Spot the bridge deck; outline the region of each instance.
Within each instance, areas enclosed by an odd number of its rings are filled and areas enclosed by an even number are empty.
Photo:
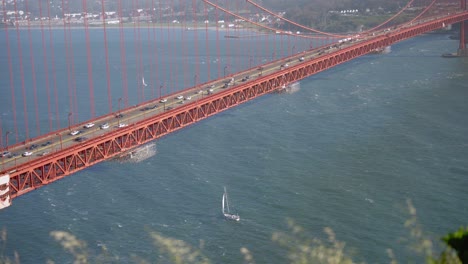
[[[10,173],[10,193],[13,198],[35,189],[135,147],[175,131],[224,110],[278,89],[319,72],[399,41],[458,22],[468,19],[468,12],[460,12],[445,17],[435,18],[408,26],[384,30],[367,35],[357,36],[352,40],[300,53],[290,57],[268,63],[259,68],[254,68],[228,76],[222,79],[187,89],[166,97],[166,103],[155,100],[89,121],[95,124],[92,128],[82,128],[86,124],[81,124],[37,138],[19,145],[12,146],[7,150],[17,154],[14,158],[2,157],[0,168],[3,174]],[[83,131],[77,135],[69,135],[74,130]],[[99,128],[105,123],[110,124],[108,129]],[[26,151],[33,152],[28,156],[20,156]],[[35,144],[39,147],[32,150],[26,150]],[[78,142],[77,137],[85,137],[84,141]],[[122,118],[116,118],[117,114],[122,114]],[[177,98],[182,96],[189,100]],[[125,127],[118,126],[125,123]]]

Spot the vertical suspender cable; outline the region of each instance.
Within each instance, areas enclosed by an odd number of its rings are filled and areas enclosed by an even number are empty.
[[[169,24],[170,22],[168,21],[166,27],[167,25],[167,50],[168,58],[167,62],[169,69],[169,74],[166,76],[169,76],[169,79],[166,85],[166,94],[170,93],[170,90],[168,92],[168,86],[169,84],[170,88],[174,86],[173,81],[173,75],[172,71],[173,61],[171,58],[173,56],[172,52],[170,28]],[[174,15],[174,11],[173,13],[174,8],[173,4],[173,0],[171,0],[170,12],[170,16],[167,16],[173,19],[172,23],[173,22],[175,22]]]
[[[15,96],[14,79],[12,61],[11,50],[9,36],[9,32],[8,25],[4,30],[5,32],[7,54],[7,55],[9,70],[10,87],[11,93],[12,106],[13,118],[14,125],[15,143],[18,143],[18,128],[16,110],[16,101]],[[3,0],[2,3],[4,16],[6,19],[6,14],[5,1],[7,0]],[[8,142],[4,143],[8,145]]]
[[[103,24],[103,35],[104,41],[105,55],[106,75],[107,86],[108,104],[108,110],[110,114],[112,111],[112,96],[111,89],[110,70],[109,65],[108,48],[107,35],[106,18],[106,14],[105,9],[104,0],[101,0],[101,16]]]
[[[63,23],[65,47],[65,56],[67,67],[67,84],[68,88],[69,106],[69,112],[72,113],[74,109],[73,106],[73,96],[71,80],[72,80],[71,76],[70,55],[68,41],[68,36],[67,31],[66,20],[68,19],[65,15],[65,7],[64,0],[62,0],[62,7]]]
[[[241,64],[242,61],[245,60],[244,56],[241,56],[241,54],[243,55],[245,54],[240,53],[240,47],[239,43],[238,43],[234,44],[232,55],[233,54],[234,56],[233,61],[234,59],[234,64],[236,65],[235,69],[239,69],[237,71],[241,70],[245,70],[245,65]],[[234,34],[237,38],[237,42],[240,42],[239,36],[239,32],[237,24],[238,23],[237,19],[234,19],[233,24],[234,26],[233,31],[234,29]],[[236,13],[239,13],[239,6],[237,1],[235,4]]]
[[[26,142],[29,138],[29,135],[28,118],[26,94],[25,85],[24,75],[23,60],[23,56],[22,52],[21,41],[19,33],[18,15],[17,4],[16,0],[14,0],[15,22],[17,41],[18,54],[18,58],[20,66],[20,70],[21,82],[23,100],[23,104],[25,127],[24,132],[25,130],[25,138]]]
[[[156,74],[153,65],[156,66],[156,54],[157,52],[154,45],[155,45],[155,30],[154,25],[153,25],[149,23],[153,23],[154,15],[154,0],[152,0],[152,3],[151,12],[148,12],[149,8],[148,6],[148,2],[146,2],[145,6],[146,12],[146,16],[151,15],[151,20],[147,20],[147,47],[148,55],[147,55],[150,67],[151,89],[151,99],[154,99],[155,80],[155,76]],[[153,40],[151,38],[150,26],[151,28],[152,26]]]
[[[169,79],[166,83],[165,87],[166,89],[166,95],[171,92],[168,91],[168,86],[172,87],[174,85],[172,81],[172,61],[170,58],[172,57],[171,50],[172,52],[171,45],[171,31],[169,25],[174,18],[174,13],[172,8],[169,9],[170,14],[167,14],[166,26],[167,32],[167,41],[166,39],[167,47],[167,51],[165,52],[167,55],[167,60],[166,58],[167,63],[165,68],[167,69],[169,66],[169,73],[166,73],[166,76],[170,78]]]
[[[210,64],[211,66],[210,50],[209,41],[208,26],[210,22],[208,15],[206,4],[204,1],[204,6],[205,22],[204,20],[205,28],[205,49],[206,55],[207,73],[207,79],[208,81],[211,80],[211,73]]]
[[[229,76],[232,70],[233,64],[232,66],[231,58],[232,56],[230,48],[230,43],[229,39],[225,38],[226,34],[229,35],[230,28],[229,25],[230,24],[229,21],[231,18],[232,17],[228,15],[230,14],[224,14],[224,18],[225,24],[224,22],[225,29],[223,41],[225,42],[225,48],[226,48],[224,56],[226,57],[226,63],[225,67],[227,67],[227,71],[226,75]],[[228,1],[227,4],[228,5],[227,9],[230,9],[229,5],[230,1]],[[226,27],[227,25],[227,29]]]
[[[137,61],[138,65],[137,69],[140,71],[137,74],[137,78],[138,78],[137,82],[139,87],[141,91],[141,99],[139,103],[145,101],[145,87],[142,82],[142,81],[144,77],[144,68],[142,60],[142,47],[140,19],[140,13],[138,12],[139,8],[139,4],[138,0],[136,0],[135,9],[138,13],[138,17],[136,25],[137,27],[137,39],[136,43],[137,49],[137,53],[136,55],[138,60]]]
[[[181,11],[183,14],[183,20],[182,24],[184,29],[180,29],[181,37],[181,52],[183,59],[183,89],[184,89],[189,86],[188,79],[187,80],[188,62],[188,52],[185,38],[187,26],[186,15],[186,4],[183,2],[186,0],[180,0],[180,5]]]
[[[47,57],[47,51],[45,43],[44,27],[43,20],[42,1],[38,1],[39,5],[40,24],[41,32],[41,39],[43,55],[43,65],[45,73],[46,88],[47,100],[48,116],[49,132],[53,132],[52,121],[51,100],[50,86],[49,75],[49,67]]]
[[[56,74],[55,61],[55,57],[53,45],[52,31],[50,19],[50,1],[46,1],[47,3],[47,11],[48,23],[49,37],[49,41],[51,60],[51,65],[53,80],[53,84],[55,101],[55,105],[56,125],[56,129],[58,129],[62,126],[60,126],[60,122],[58,104],[58,96],[57,83]]]
[[[216,33],[216,45],[217,63],[218,64],[217,71],[217,78],[218,80],[221,76],[221,63],[220,52],[219,27],[219,12],[217,8],[215,10],[215,15]],[[216,0],[216,6],[218,3],[218,1]]]
[[[162,89],[166,86],[165,84],[166,80],[162,77],[168,75],[163,72],[161,74],[161,82],[159,85],[159,98],[163,97],[162,96]],[[158,5],[159,23],[166,24],[167,27],[167,18],[166,21],[163,21],[163,18],[161,1],[158,1]],[[158,61],[163,62],[167,59],[165,55],[169,52],[165,51],[164,51],[159,58],[160,60]],[[159,30],[161,38],[161,43],[163,43],[165,42],[163,29],[162,26],[160,30]],[[163,70],[167,68],[165,64],[161,64],[165,66],[162,67]],[[161,50],[163,50],[163,45],[161,44]]]
[[[29,47],[29,53],[31,68],[32,81],[34,102],[36,131],[37,135],[37,136],[41,135],[40,130],[39,115],[39,111],[37,95],[37,81],[35,67],[35,62],[32,44],[32,40],[29,17],[28,16],[27,23],[27,28]],[[24,4],[26,13],[29,13],[28,0],[25,0]]]
[[[73,103],[73,113],[71,117],[72,123],[75,123],[78,119],[79,114],[78,110],[77,101],[77,93],[76,84],[75,71],[74,54],[73,43],[71,26],[69,23],[67,28],[69,43],[70,49],[69,47],[70,57],[71,72],[72,82],[71,80],[72,85],[72,89],[73,95],[72,93]],[[69,6],[67,5],[68,10],[69,10]]]
[[[176,54],[176,47],[175,43],[177,43],[177,39],[175,35],[174,27],[172,27],[171,30],[172,35],[171,35],[173,39],[168,35],[168,45],[170,49],[170,58],[174,58]],[[169,88],[169,93],[173,92],[176,86],[176,81],[174,77],[173,78],[174,70],[174,60],[170,59],[170,80],[171,84]],[[174,9],[174,0],[171,0],[171,13],[173,18],[175,18]],[[179,24],[181,22],[177,20]],[[171,45],[171,41],[173,44],[175,45]]]
[[[195,31],[194,39],[195,59],[196,68],[195,71],[195,86],[197,86],[199,78],[200,78],[200,58],[199,51],[198,34],[199,30],[198,25],[198,20],[197,11],[196,0],[192,0],[192,21],[194,21],[194,26],[193,24]]]
[[[249,31],[251,30],[247,29],[246,28],[246,23],[247,22],[243,21],[242,32],[243,30],[243,35],[245,35],[247,39],[247,52],[249,60],[248,64],[250,69],[251,68],[256,64],[254,60],[254,54],[252,50],[252,36]],[[247,10],[245,1],[244,3],[243,9],[246,10]]]
[[[124,106],[127,107],[128,105],[128,83],[127,76],[126,59],[125,38],[123,26],[122,0],[118,0],[119,32],[120,55],[121,61],[122,84]],[[119,108],[120,106],[120,100],[121,96],[119,99]]]
[[[134,49],[135,67],[136,71],[135,76],[136,85],[137,93],[137,103],[141,103],[141,90],[140,83],[138,79],[141,78],[139,75],[141,72],[139,66],[140,66],[139,61],[138,51],[137,32],[136,26],[137,24],[135,20],[136,18],[139,22],[139,17],[135,18],[135,12],[139,12],[136,9],[135,4],[135,0],[131,0],[131,10],[130,14],[132,19],[133,29],[133,41]]]
[[[86,0],[82,0],[82,5],[83,11],[85,15],[84,19],[85,31],[86,44],[87,56],[87,63],[88,77],[89,93],[91,117],[92,119],[95,117],[95,113],[94,92],[94,87],[93,83],[92,66],[91,54],[90,43],[89,33],[88,22],[88,17]]]

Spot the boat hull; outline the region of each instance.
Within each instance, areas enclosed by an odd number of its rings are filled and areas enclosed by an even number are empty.
[[[237,215],[230,214],[226,213],[224,213],[224,217],[228,220],[240,221],[240,217]]]

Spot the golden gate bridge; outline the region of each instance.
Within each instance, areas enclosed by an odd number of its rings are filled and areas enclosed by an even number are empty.
[[[61,13],[54,18],[50,1],[2,0],[3,46],[0,53],[2,110],[0,132],[1,157],[0,164],[0,209],[10,205],[12,199],[98,163],[107,160],[230,108],[271,92],[280,92],[293,83],[330,68],[412,37],[460,23],[459,48],[451,57],[468,56],[465,22],[468,18],[466,0],[412,0],[382,23],[371,28],[349,33],[327,33],[296,23],[252,1],[228,1],[223,4],[206,0],[180,1],[176,8],[173,1],[165,5],[158,1],[131,1],[131,8],[126,9],[120,0],[116,11],[107,11],[102,0],[99,12],[92,13],[85,0],[81,2],[82,11],[72,13],[67,1],[62,0]],[[37,17],[31,14],[32,9],[39,11]]]

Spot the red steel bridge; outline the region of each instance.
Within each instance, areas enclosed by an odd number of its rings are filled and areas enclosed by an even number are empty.
[[[409,0],[399,11],[385,17],[380,24],[348,33],[328,33],[301,25],[250,0],[223,1],[193,0],[169,1],[139,0],[116,0],[114,6],[109,6],[109,1],[74,1],[75,7],[69,1],[1,0],[0,20],[0,143],[1,147],[0,170],[0,209],[9,206],[12,199],[100,162],[129,152],[142,145],[228,109],[268,93],[280,92],[293,83],[317,73],[364,55],[377,52],[397,42],[436,30],[460,25],[460,45],[458,50],[446,56],[467,56],[465,21],[468,17],[466,0]],[[361,10],[338,10],[329,13],[337,16],[356,16]]]

